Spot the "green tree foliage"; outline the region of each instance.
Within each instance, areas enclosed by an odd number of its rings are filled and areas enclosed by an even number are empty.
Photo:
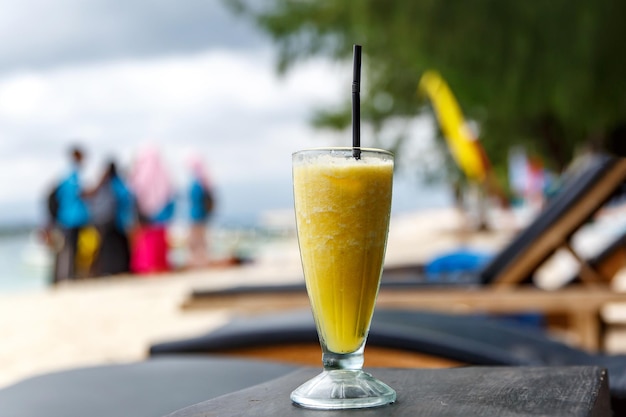
[[[466,116],[479,123],[481,140],[491,161],[502,173],[510,146],[518,144],[542,156],[549,166],[558,171],[564,168],[581,145],[600,139],[626,116],[626,25],[622,22],[626,12],[626,2],[619,0],[527,0],[229,0],[230,7],[251,19],[273,38],[279,49],[278,70],[286,71],[297,62],[311,56],[322,56],[337,60],[351,60],[353,43],[363,44],[363,62],[367,88],[362,99],[362,119],[379,132],[388,121],[412,117],[428,108],[425,98],[416,96],[416,87],[422,73],[430,68],[439,71],[455,93]],[[350,103],[348,98],[334,109],[317,111],[313,122],[320,127],[346,128],[350,122]],[[398,135],[396,147],[402,146],[403,135]]]

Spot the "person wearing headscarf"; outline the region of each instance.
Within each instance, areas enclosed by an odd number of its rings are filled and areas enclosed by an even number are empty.
[[[167,227],[174,214],[175,206],[175,194],[169,174],[157,148],[153,146],[146,146],[139,151],[129,174],[128,182],[131,190],[135,197],[138,224],[133,235],[131,249],[131,272],[138,273],[148,273],[163,272],[170,269],[170,264],[168,260],[168,250]]]
[[[209,219],[214,207],[214,198],[213,187],[205,165],[199,156],[194,155],[189,158],[188,163],[191,179],[188,189],[189,213],[190,224],[187,243],[188,251],[188,259],[187,266],[193,268],[205,266],[209,266],[209,252],[207,243],[208,225]]]

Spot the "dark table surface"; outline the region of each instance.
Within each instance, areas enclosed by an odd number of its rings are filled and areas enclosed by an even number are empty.
[[[370,369],[372,374],[394,388],[398,395],[396,403],[381,407],[357,410],[328,411],[308,410],[292,405],[289,396],[291,391],[305,381],[319,373],[320,369],[302,368],[283,376],[255,386],[190,406],[172,413],[167,417],[248,416],[300,416],[329,417],[342,415],[434,417],[445,416],[517,417],[528,416],[611,416],[610,403],[606,371],[598,367],[464,367],[447,369]]]
[[[0,390],[0,417],[156,417],[171,413],[184,407],[259,384],[293,372],[299,367],[268,362],[206,356],[169,356],[133,363],[104,365],[69,369],[44,374],[25,379]]]

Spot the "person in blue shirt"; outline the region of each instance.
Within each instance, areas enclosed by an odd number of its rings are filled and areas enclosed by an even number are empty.
[[[70,151],[71,167],[69,174],[62,180],[55,192],[58,208],[56,215],[55,223],[62,233],[63,243],[56,255],[53,284],[66,280],[76,278],[76,253],[80,229],[89,223],[89,212],[82,195],[81,183],[79,174],[84,158],[82,150],[78,147],[72,147]]]
[[[207,242],[208,227],[207,227],[210,216],[213,210],[214,200],[212,185],[204,165],[200,159],[196,157],[192,157],[189,161],[189,166],[191,173],[191,181],[188,189],[189,209],[189,217],[190,225],[188,237],[188,260],[187,265],[192,268],[205,266],[209,266],[209,252]]]

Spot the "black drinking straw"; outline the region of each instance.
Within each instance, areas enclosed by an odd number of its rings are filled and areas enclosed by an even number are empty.
[[[360,90],[361,68],[361,54],[362,46],[355,44],[353,48],[353,72],[352,95],[352,122],[353,144],[353,155],[355,159],[360,159]]]

